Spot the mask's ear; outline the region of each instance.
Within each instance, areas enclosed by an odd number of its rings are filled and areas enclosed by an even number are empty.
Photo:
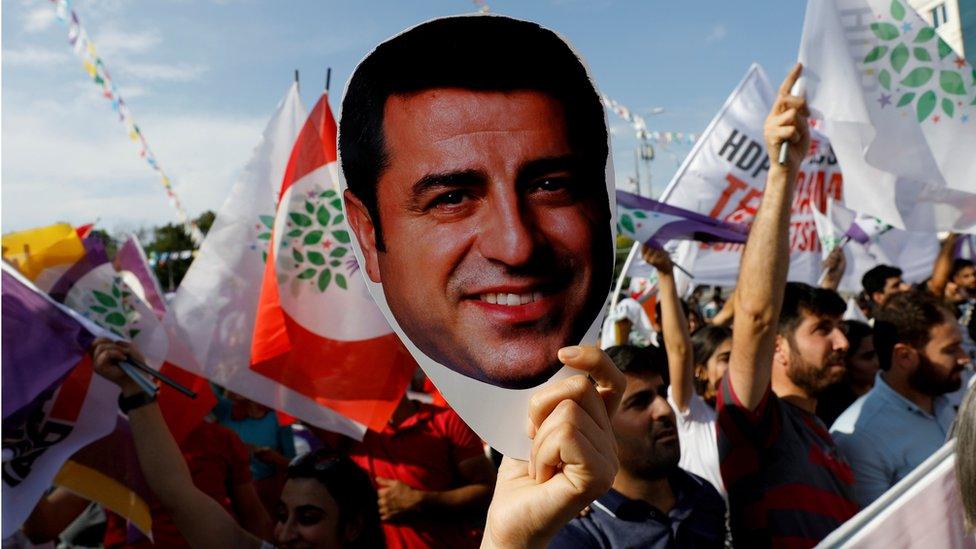
[[[363,203],[347,188],[343,196],[350,226],[356,235],[364,256],[365,264],[365,271],[371,281],[375,283],[381,283],[378,265],[376,242],[376,232],[371,216]]]

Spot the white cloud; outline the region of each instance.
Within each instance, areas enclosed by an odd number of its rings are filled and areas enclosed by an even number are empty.
[[[704,41],[705,44],[710,44],[718,42],[724,39],[727,35],[727,27],[723,24],[716,24],[705,38]]]
[[[6,66],[16,66],[45,67],[62,63],[69,59],[70,55],[66,45],[64,49],[54,49],[31,47],[26,47],[18,49],[4,49],[2,55],[2,61]]]
[[[35,33],[45,30],[53,24],[56,19],[56,13],[53,5],[45,5],[29,10],[24,14],[22,28],[26,33]]]
[[[93,108],[91,98],[79,97],[74,101],[58,106],[28,101],[5,105],[3,122],[2,211],[4,232],[61,221],[80,223],[100,217],[105,228],[151,226],[175,221],[177,215],[169,204],[158,176],[140,157],[138,146],[126,138],[123,128],[108,110]],[[265,120],[257,118],[204,115],[144,117],[138,121],[160,164],[172,180],[175,191],[192,217],[207,209],[218,209],[260,137]]]
[[[162,38],[157,31],[145,31],[139,32],[125,31],[109,27],[89,36],[95,43],[99,53],[107,62],[111,62],[112,58],[124,58],[131,54],[147,53],[155,48],[162,42]]]
[[[174,65],[162,63],[128,63],[123,68],[124,72],[140,79],[151,80],[182,82],[192,81],[197,79],[209,70],[207,66],[182,63]]]

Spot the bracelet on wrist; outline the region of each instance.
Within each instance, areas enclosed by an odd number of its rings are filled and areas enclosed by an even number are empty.
[[[119,395],[118,402],[119,409],[123,414],[127,414],[133,410],[147,405],[156,401],[156,394],[151,395],[143,391],[137,393],[129,396]]]

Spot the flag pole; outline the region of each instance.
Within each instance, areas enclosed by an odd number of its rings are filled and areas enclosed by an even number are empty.
[[[161,382],[171,387],[192,399],[198,395],[193,391],[185,387],[164,374],[129,356],[126,360],[120,363],[124,370],[127,367],[137,370],[157,379]]]
[[[325,85],[325,89],[326,93],[328,93],[330,89],[331,75],[331,67],[327,67],[326,80]]]

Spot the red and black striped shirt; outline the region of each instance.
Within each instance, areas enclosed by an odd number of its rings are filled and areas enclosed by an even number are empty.
[[[744,407],[735,394],[727,374],[721,384],[717,405],[717,433],[721,473],[728,492],[731,531],[736,547],[812,547],[859,511],[853,494],[854,476],[850,467],[840,454],[825,426],[815,415],[778,398],[768,386],[759,405],[751,411]]]

